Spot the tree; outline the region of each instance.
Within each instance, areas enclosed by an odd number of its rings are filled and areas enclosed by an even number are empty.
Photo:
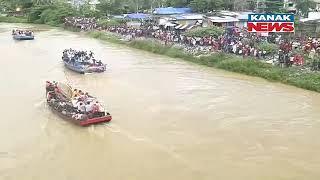
[[[310,0],[297,0],[296,3],[296,8],[301,15],[305,17],[308,15],[309,10],[315,7],[316,5],[316,3],[314,1]]]
[[[283,8],[284,4],[282,0],[266,0],[264,1],[265,5],[265,11],[268,13],[278,12],[282,12],[283,10]]]
[[[228,6],[228,3],[229,5],[232,4],[231,0],[226,1],[222,0],[209,0],[208,3],[208,10],[217,10],[222,9]]]
[[[193,0],[189,3],[191,4],[189,5],[194,11],[199,12],[203,12],[207,10],[208,6],[208,2],[205,0]]]
[[[232,3],[233,0],[225,0],[227,1],[221,0],[192,0],[189,5],[194,11],[199,12],[205,12],[215,10],[224,9],[226,7],[227,7],[226,9],[228,9]]]
[[[166,6],[177,7],[186,7],[190,4],[191,0],[166,0]]]

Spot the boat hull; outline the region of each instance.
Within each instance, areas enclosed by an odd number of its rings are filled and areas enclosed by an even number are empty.
[[[64,63],[65,67],[66,67],[71,70],[77,72],[81,74],[90,73],[101,73],[105,71],[106,69],[106,65],[100,66],[96,66],[92,67],[88,66],[82,66],[76,65],[69,63],[68,63],[64,61]]]
[[[84,127],[96,124],[104,123],[109,122],[112,120],[112,116],[111,115],[107,115],[102,117],[93,118],[84,120],[78,120],[64,114],[56,109],[49,103],[47,103],[52,111],[59,116],[65,120],[70,122],[76,125]]]
[[[64,63],[65,67],[73,71],[78,73],[83,74],[87,73],[86,69],[84,67],[80,66],[76,66],[72,64],[65,62]]]
[[[34,36],[27,36],[13,35],[13,39],[18,40],[34,40]]]

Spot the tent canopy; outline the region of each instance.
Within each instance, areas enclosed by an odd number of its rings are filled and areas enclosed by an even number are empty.
[[[137,13],[133,13],[131,14],[127,14],[126,13],[125,18],[132,19],[149,19],[150,17],[150,15],[149,14]]]
[[[216,23],[223,23],[234,22],[238,22],[239,20],[239,19],[228,16],[218,17],[219,16],[215,16],[213,17],[209,17],[210,21]]]

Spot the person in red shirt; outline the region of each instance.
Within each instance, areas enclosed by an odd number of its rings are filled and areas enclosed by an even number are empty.
[[[294,56],[294,60],[293,60],[295,65],[297,65],[302,66],[304,63],[304,59],[302,55],[301,54],[297,54]]]

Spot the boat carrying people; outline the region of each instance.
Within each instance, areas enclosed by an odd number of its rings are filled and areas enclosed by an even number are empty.
[[[101,60],[98,60],[94,58],[94,53],[90,51],[89,53],[86,51],[79,51],[71,49],[67,49],[63,51],[62,61],[63,59],[65,66],[69,69],[82,74],[89,73],[98,72],[104,72],[106,69],[106,65],[101,62]]]
[[[82,126],[88,126],[94,124],[102,123],[104,122],[108,122],[112,120],[112,116],[107,112],[105,110],[101,103],[94,97],[83,91],[78,89],[73,89],[69,86],[63,83],[59,83],[54,81],[46,81],[46,96],[47,102],[53,111],[63,118],[70,121],[75,124]]]
[[[12,35],[15,40],[33,40],[34,38],[34,32],[30,30],[23,30],[15,29],[13,30],[12,31]]]

